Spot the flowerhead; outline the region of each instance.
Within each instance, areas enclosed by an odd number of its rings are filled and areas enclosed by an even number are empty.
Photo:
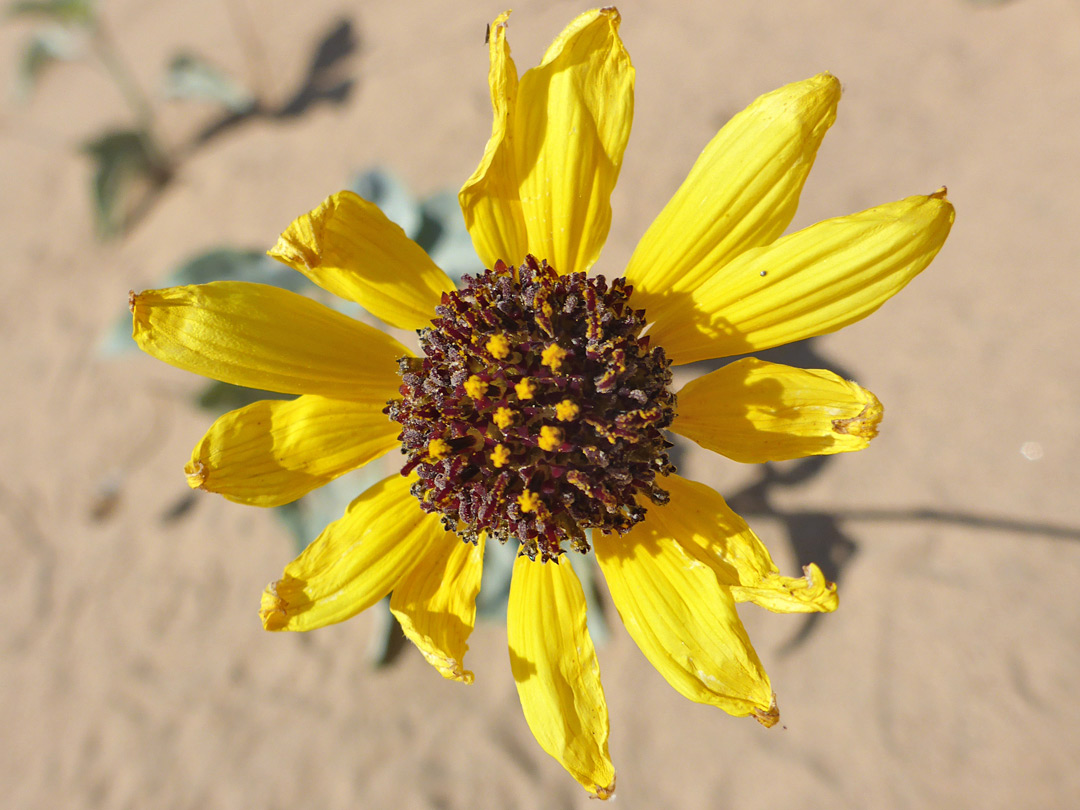
[[[420,350],[415,354],[387,334],[278,287],[223,282],[133,294],[134,337],[151,355],[211,378],[300,397],[259,402],[219,418],[196,447],[187,468],[189,483],[239,502],[264,506],[284,504],[394,448],[402,452],[402,471],[362,493],[264,592],[261,615],[269,630],[307,630],[348,619],[388,595],[405,633],[444,677],[472,682],[463,660],[474,619],[485,542],[519,541],[507,619],[512,669],[526,718],[539,743],[595,796],[611,796],[615,774],[608,751],[608,717],[581,587],[565,555],[593,551],[627,630],[652,664],[682,695],[770,725],[779,718],[772,686],[734,610],[748,600],[776,612],[831,611],[837,606],[835,588],[813,564],[798,578],[782,577],[760,540],[712,488],[677,476],[666,453],[673,432],[739,462],[761,462],[862,449],[875,436],[883,409],[872,393],[827,371],[798,369],[753,359],[738,360],[672,391],[671,365],[738,355],[837,330],[871,313],[928,265],[944,242],[954,217],[943,189],[823,222],[786,236],[802,187],[840,98],[839,83],[827,73],[785,86],[756,100],[721,129],[643,237],[625,270],[610,280],[593,272],[611,223],[610,202],[631,127],[634,71],[618,34],[619,14],[611,7],[582,14],[555,40],[538,66],[519,77],[506,40],[507,14],[495,19],[490,38],[493,129],[479,166],[459,194],[463,216],[485,269],[457,286],[375,206],[345,191],[293,222],[269,253],[331,292],[358,303],[392,326],[419,331]]]

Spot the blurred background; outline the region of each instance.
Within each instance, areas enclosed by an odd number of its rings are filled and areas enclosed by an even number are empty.
[[[481,3],[210,0],[54,0],[14,4],[0,27],[0,235],[2,247],[0,577],[8,618],[0,624],[0,783],[11,808],[585,808],[587,796],[532,740],[520,711],[499,621],[479,622],[466,663],[477,675],[472,688],[442,680],[411,648],[394,655],[381,608],[307,636],[263,633],[256,610],[263,585],[278,577],[326,503],[287,516],[188,491],[181,468],[206,427],[237,397],[126,348],[115,324],[124,319],[127,292],[206,274],[253,274],[291,284],[257,257],[293,219],[345,186],[379,199],[443,262],[469,264],[451,197],[476,166],[491,128],[484,27],[504,6]],[[952,236],[932,268],[869,320],[771,357],[838,371],[875,391],[887,408],[881,436],[862,454],[759,468],[684,451],[682,472],[717,487],[749,520],[787,574],[814,560],[840,582],[840,611],[817,619],[742,612],[778,694],[783,724],[771,730],[680,698],[645,661],[610,610],[599,659],[610,708],[620,807],[1067,808],[1080,792],[1080,612],[1072,584],[1080,580],[1080,354],[1077,350],[1080,93],[1080,6],[1070,0],[667,3],[625,0],[621,32],[637,69],[636,120],[614,202],[614,225],[598,270],[617,276],[643,233],[719,126],[759,94],[827,69],[842,79],[846,93],[806,188],[795,227],[946,185],[959,215]],[[520,72],[537,63],[547,44],[585,4],[521,0],[508,36]]]

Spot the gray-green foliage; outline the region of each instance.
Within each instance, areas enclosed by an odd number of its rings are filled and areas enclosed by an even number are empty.
[[[246,113],[256,106],[256,96],[237,80],[199,56],[183,52],[173,57],[167,69],[164,81],[165,98],[204,101],[219,104],[234,113]]]
[[[93,160],[92,195],[97,229],[102,236],[112,236],[121,230],[136,204],[131,196],[142,182],[148,188],[163,181],[164,167],[159,166],[154,146],[144,130],[138,128],[106,132],[84,144],[83,149]]]
[[[24,46],[18,63],[14,93],[19,100],[27,100],[37,83],[48,68],[57,62],[74,60],[84,55],[86,45],[83,37],[66,27],[58,25],[47,25],[31,33]]]
[[[81,148],[93,163],[91,194],[97,231],[103,238],[119,234],[140,214],[173,174],[172,157],[156,138],[154,130],[154,107],[125,63],[114,41],[107,35],[94,0],[18,0],[7,5],[5,17],[37,19],[40,25],[29,33],[18,58],[14,92],[19,99],[28,99],[47,68],[56,63],[92,57],[111,79],[130,109],[131,120],[88,139]],[[256,106],[255,96],[239,82],[192,53],[174,56],[165,75],[164,91],[167,98],[200,100],[217,104],[229,114],[245,113]]]
[[[17,0],[8,5],[6,12],[9,17],[37,17],[52,21],[75,25],[88,25],[93,23],[97,4],[94,0]]]

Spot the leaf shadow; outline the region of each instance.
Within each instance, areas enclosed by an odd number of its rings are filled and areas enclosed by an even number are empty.
[[[199,132],[194,138],[190,151],[195,151],[225,133],[252,120],[278,121],[299,118],[321,102],[338,107],[347,101],[356,85],[356,79],[345,71],[349,59],[360,51],[361,42],[351,20],[343,18],[334,22],[318,41],[303,80],[291,96],[279,106],[269,107],[264,100],[259,99],[247,110],[226,113]]]
[[[145,186],[120,208],[102,216],[102,233],[107,236],[128,233],[147,216],[177,174],[178,167],[217,138],[253,121],[286,121],[301,117],[320,104],[342,106],[349,98],[356,85],[356,78],[349,74],[347,66],[350,58],[360,50],[361,43],[351,20],[342,18],[333,23],[317,42],[306,73],[296,90],[281,105],[269,106],[264,99],[257,98],[244,110],[226,110],[185,143],[178,147],[170,158],[157,160],[143,175]],[[124,131],[118,134],[136,138],[145,133]],[[116,221],[110,223],[110,214]]]

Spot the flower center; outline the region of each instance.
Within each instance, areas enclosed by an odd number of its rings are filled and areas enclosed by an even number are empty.
[[[518,269],[500,262],[476,278],[464,276],[462,290],[444,294],[431,327],[419,331],[424,358],[401,358],[401,399],[390,402],[385,412],[402,427],[403,476],[415,470],[419,477],[412,490],[425,511],[442,513],[445,525],[470,543],[483,531],[501,542],[516,536],[529,558],[555,559],[563,552],[562,540],[578,551],[588,551],[585,529],[624,533],[645,516],[639,495],[661,505],[669,498],[656,479],[674,471],[666,451],[671,445],[660,432],[674,419],[675,397],[667,388],[672,378],[664,351],[642,336],[645,312],[628,307],[631,289],[621,277],[608,285],[603,276],[561,275],[529,255]]]

